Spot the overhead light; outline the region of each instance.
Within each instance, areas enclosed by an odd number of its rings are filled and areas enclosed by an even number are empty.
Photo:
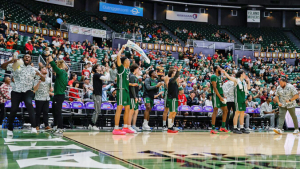
[[[188,11],[188,8],[186,3],[185,7],[185,11]]]

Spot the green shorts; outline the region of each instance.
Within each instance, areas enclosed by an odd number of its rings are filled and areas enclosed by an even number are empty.
[[[168,98],[167,101],[166,105],[168,105],[165,107],[169,108],[169,112],[178,112],[178,99],[174,98]]]
[[[150,103],[150,105],[151,109],[154,105],[154,99],[149,99],[151,98],[148,97],[144,98],[144,103],[147,104],[145,103]]]
[[[235,105],[236,112],[237,111],[246,111],[246,103],[240,103],[236,102]]]
[[[227,104],[222,103],[219,98],[214,92],[212,95],[212,100],[213,108],[219,108],[227,106]],[[222,93],[221,95],[223,97],[224,97]]]
[[[165,108],[168,108],[167,95],[168,92],[166,90],[164,93],[164,104]]]
[[[134,98],[130,98],[130,109],[133,110],[131,109],[138,110],[139,104],[137,101],[136,103]]]
[[[117,90],[117,103],[118,107],[119,105],[126,106],[130,105],[130,97],[129,92],[123,89],[119,90]]]

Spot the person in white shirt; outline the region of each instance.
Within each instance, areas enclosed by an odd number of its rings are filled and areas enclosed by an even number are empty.
[[[58,38],[54,39],[52,42],[52,45],[55,47],[60,47],[61,45],[59,41],[56,39]]]
[[[209,94],[208,93],[207,98],[205,101],[205,106],[211,106],[212,108],[212,96],[213,95]]]
[[[260,109],[261,111],[260,113],[261,117],[265,118],[269,118],[270,120],[270,130],[274,130],[275,124],[274,124],[275,122],[275,118],[276,120],[276,129],[279,124],[279,117],[278,112],[274,112],[276,111],[272,109],[272,105],[271,103],[272,99],[271,96],[268,96],[266,102],[265,102],[262,104]]]

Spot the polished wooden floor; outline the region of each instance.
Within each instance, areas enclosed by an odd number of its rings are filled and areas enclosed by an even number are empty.
[[[229,163],[228,159],[232,159],[233,163],[244,163],[244,166],[263,168],[267,166],[277,165],[289,166],[289,168],[300,168],[300,162],[297,155],[300,155],[300,135],[294,135],[291,133],[285,133],[282,135],[277,135],[273,132],[253,132],[250,134],[243,134],[239,135],[235,134],[229,134],[221,133],[217,135],[213,135],[206,132],[181,132],[177,134],[170,134],[162,132],[143,132],[136,134],[128,134],[124,136],[115,136],[108,132],[72,132],[63,134],[68,138],[72,139],[94,148],[108,153],[116,157],[130,161],[136,162],[139,160],[148,160],[153,159],[155,161],[167,158],[191,162],[203,159],[217,160],[215,158],[219,159],[220,161],[216,163],[204,163],[210,165],[201,165],[203,164],[193,165],[193,168],[201,168],[204,166],[210,168],[218,168],[218,165],[215,165],[221,161],[225,161],[226,167]],[[218,164],[221,168],[222,163]],[[221,160],[225,158],[227,160]]]

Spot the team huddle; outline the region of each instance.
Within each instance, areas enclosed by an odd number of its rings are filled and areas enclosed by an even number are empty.
[[[211,89],[213,110],[211,122],[212,128],[210,132],[212,134],[217,134],[220,132],[230,133],[229,129],[227,128],[230,109],[233,109],[234,114],[233,123],[233,133],[238,134],[249,134],[250,132],[244,128],[244,117],[247,105],[246,104],[246,98],[249,93],[250,87],[250,80],[243,70],[239,70],[236,74],[228,75],[225,70],[222,69],[218,66],[214,66],[214,73],[210,79],[210,85]],[[141,100],[137,94],[139,90],[138,78],[141,74],[139,66],[135,64],[130,65],[129,59],[125,57],[120,57],[126,46],[123,46],[117,57],[118,76],[117,79],[117,110],[115,116],[115,127],[113,131],[113,135],[123,135],[127,133],[135,133],[141,130],[135,126],[138,110],[138,104]],[[159,93],[159,87],[164,85],[164,97],[165,109],[163,115],[163,131],[167,130],[168,133],[177,133],[178,131],[174,126],[174,121],[178,107],[178,96],[180,80],[179,75],[181,68],[181,65],[178,69],[171,67],[165,77],[163,77],[163,82],[158,82],[155,80],[158,76],[154,70],[149,70],[149,78],[146,79],[144,83],[144,95],[143,97],[146,108],[144,115],[144,120],[142,128],[145,132],[151,130],[148,124],[149,122],[149,114],[154,104],[154,99],[160,96],[163,93]],[[279,115],[284,117],[288,109],[295,124],[295,129],[294,134],[299,133],[295,111],[295,105],[292,107],[290,103],[294,103],[298,96],[296,89],[290,89],[294,85],[289,84],[285,78],[281,78],[277,91],[286,90],[286,92],[276,92],[276,96],[274,99],[280,107],[279,110]],[[222,74],[226,76],[231,90],[226,92],[233,95],[233,105],[228,104],[229,102],[227,101],[223,91],[223,87]],[[222,125],[219,130],[216,130],[216,119],[219,109],[221,109],[223,113],[222,118]],[[124,125],[122,129],[119,129],[119,119],[124,105],[125,110],[123,118],[124,116]],[[284,118],[280,118],[279,124],[279,128],[274,129],[274,133],[281,134],[284,121]],[[133,125],[131,128],[131,122],[133,118]],[[239,119],[239,128],[237,128]],[[281,98],[289,98],[286,100]]]

